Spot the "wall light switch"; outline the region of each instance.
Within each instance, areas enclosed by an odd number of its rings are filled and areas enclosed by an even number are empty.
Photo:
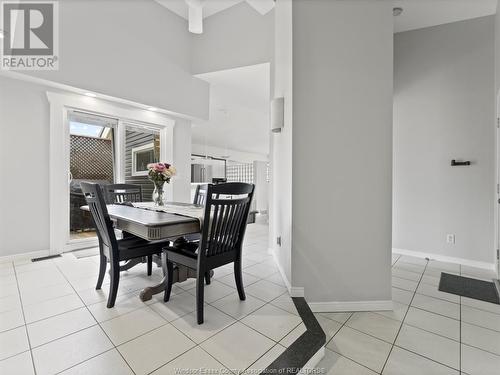
[[[446,242],[449,244],[455,244],[455,235],[453,234],[447,234],[446,238]]]

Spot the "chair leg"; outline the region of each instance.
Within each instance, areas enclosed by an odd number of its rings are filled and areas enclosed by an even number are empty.
[[[211,283],[210,271],[206,271],[208,272],[205,272],[205,281],[207,285],[210,285]]]
[[[199,271],[198,272],[197,278],[196,295],[197,319],[197,323],[199,324],[203,324],[204,318],[204,274]]]
[[[167,270],[166,275],[167,279],[167,283],[164,296],[164,302],[165,302],[169,301],[171,293],[173,281],[173,263],[167,260],[166,266]]]
[[[246,298],[243,285],[242,275],[241,260],[236,260],[234,263],[234,270],[235,280],[240,300],[245,300]]]
[[[152,255],[148,255],[147,258],[147,275],[150,276],[152,275],[152,260],[153,256]]]
[[[118,262],[111,262],[110,265],[111,265],[110,278],[111,283],[110,284],[110,288],[107,305],[108,308],[112,308],[114,306],[116,299],[119,284],[120,272],[120,267]]]
[[[104,278],[106,272],[107,264],[107,259],[101,252],[100,258],[100,262],[98,279],[96,285],[95,289],[98,290],[100,290],[101,289]]]

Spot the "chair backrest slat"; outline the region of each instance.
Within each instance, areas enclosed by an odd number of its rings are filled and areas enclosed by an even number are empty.
[[[212,227],[210,231],[210,234],[215,233],[217,232],[217,228],[220,223],[219,216],[220,218],[220,206],[216,205],[214,207],[213,216],[210,218]],[[208,248],[208,252],[213,255],[216,251],[217,244],[216,241],[212,241],[212,238],[207,238]]]
[[[143,202],[142,188],[140,185],[128,184],[110,184],[108,185],[104,185],[103,188],[105,192],[106,199],[108,203],[140,202]]]
[[[241,204],[236,207],[236,212],[235,216],[234,221],[235,228],[239,228],[242,225],[246,226],[247,219],[249,208],[251,203],[249,200],[249,202],[245,204]],[[238,237],[239,233],[235,232],[234,236],[233,234],[232,242],[235,243],[238,241]]]
[[[225,252],[225,236],[228,224],[229,224],[229,212],[232,206],[223,206],[222,209],[222,218],[218,234],[217,235],[218,237],[216,238],[217,242],[217,253],[221,253]]]
[[[205,224],[203,230],[199,256],[201,258],[206,258],[231,252],[234,252],[237,257],[241,256],[241,249],[248,215],[254,191],[254,185],[242,183],[225,183],[227,184],[208,185],[205,209]]]
[[[234,213],[236,210],[236,206],[228,206],[226,216],[225,224],[224,228],[222,232],[222,236],[221,240],[222,246],[225,250],[229,248],[230,248],[231,231],[232,228],[234,223],[233,219],[234,215]]]
[[[117,249],[115,231],[114,233],[113,225],[108,213],[101,186],[97,184],[85,182],[81,182],[81,188],[90,210],[97,232],[97,234],[102,243],[109,248],[111,252]]]
[[[248,213],[251,202],[247,200],[247,202],[237,205],[237,213],[235,217],[235,227],[238,228],[242,226],[246,227],[246,224]],[[235,242],[239,240],[238,236],[241,235],[237,232],[235,232],[233,240]]]

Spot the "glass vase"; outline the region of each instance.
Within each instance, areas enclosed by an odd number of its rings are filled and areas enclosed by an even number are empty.
[[[152,196],[153,201],[156,207],[157,206],[165,206],[166,202],[166,195],[164,191],[164,187],[165,181],[153,181],[154,186],[154,190]]]

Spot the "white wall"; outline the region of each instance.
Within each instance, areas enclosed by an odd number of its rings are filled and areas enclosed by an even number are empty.
[[[291,268],[292,248],[292,132],[292,99],[292,62],[292,40],[292,0],[277,0],[275,6],[275,31],[274,42],[275,46],[274,57],[274,67],[272,77],[272,97],[284,97],[284,126],[281,133],[272,133],[270,149],[271,179],[269,206],[269,247],[272,251],[282,274],[290,287],[292,282]],[[277,246],[277,237],[281,237],[281,246]]]
[[[208,118],[208,83],[191,76],[192,40],[184,20],[153,1],[129,1],[107,0],[100,1],[68,0],[60,3],[60,70],[51,72],[22,72],[50,81],[169,110],[183,115],[204,118]],[[0,246],[0,256],[36,251],[43,251],[49,249],[49,167],[48,163],[49,147],[49,107],[45,94],[46,90],[57,91],[55,89],[0,76],[0,131],[1,153],[0,166],[2,182],[1,194],[10,198],[2,200],[0,219],[1,233],[3,240]],[[179,127],[174,130],[174,164],[178,169],[178,178],[173,187],[173,198],[180,201],[189,201],[189,160],[191,145],[191,129],[189,121],[179,120]],[[26,183],[24,166],[29,164],[30,176]],[[26,236],[26,213],[30,215],[29,232]]]
[[[394,144],[394,228],[393,247],[488,263],[493,263],[494,259],[495,139],[494,16],[480,18],[396,34],[395,41]],[[473,164],[469,167],[450,167],[451,159],[471,160]],[[446,234],[456,234],[456,245],[446,244]]]
[[[305,287],[305,297],[310,304],[326,308],[334,308],[354,302],[365,301],[364,308],[391,307],[391,275],[392,135],[393,57],[393,21],[391,1],[345,1],[293,0],[293,169],[292,286]]]
[[[254,195],[255,207],[259,212],[268,211],[269,201],[269,182],[267,181],[267,177],[268,163],[264,161],[253,161],[254,175],[255,191]]]
[[[173,190],[174,200],[178,202],[184,202],[188,203],[192,202],[190,191],[191,187],[191,133],[191,122],[187,120],[176,119],[176,124],[174,128],[174,140],[173,144],[174,152],[174,165],[177,170],[177,174],[172,181],[173,185]]]
[[[203,73],[238,67],[270,62],[273,55],[273,38],[274,18],[273,11],[263,16],[252,8],[245,1],[219,13],[204,19],[204,33],[199,35],[192,35],[193,40],[192,69],[193,73]]]
[[[90,1],[86,0],[67,0],[59,2],[60,12],[60,71],[31,72],[30,74],[49,80],[84,89],[113,96],[195,117],[208,118],[208,84],[192,76],[190,71],[192,46],[191,37],[184,20],[156,2],[151,0],[142,1],[138,0],[125,1],[113,0]]]
[[[49,105],[46,94],[47,91],[60,92],[54,88],[10,78],[0,75],[0,193],[3,198],[0,203],[0,257],[31,252],[49,250]],[[178,174],[173,183],[173,199],[177,201],[190,201],[190,169],[191,125],[189,121],[177,119],[173,134],[174,154],[172,162],[177,168]]]

